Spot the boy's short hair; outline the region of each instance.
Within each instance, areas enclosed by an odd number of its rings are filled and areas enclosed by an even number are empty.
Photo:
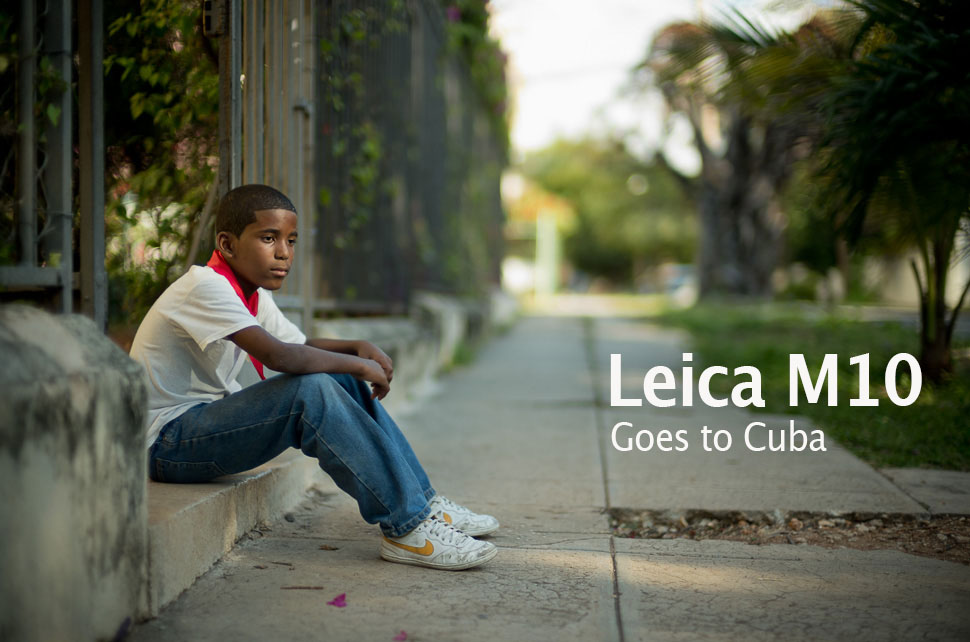
[[[262,210],[281,209],[296,213],[296,208],[287,196],[272,187],[259,184],[249,184],[232,189],[221,198],[218,204],[216,212],[216,233],[226,231],[239,238],[247,226],[255,221],[255,212]]]

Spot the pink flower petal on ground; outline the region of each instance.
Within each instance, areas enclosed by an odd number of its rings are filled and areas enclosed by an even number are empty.
[[[396,642],[403,642],[407,640],[407,633],[403,630],[401,630],[399,634],[398,634],[391,639],[395,641]]]
[[[342,608],[347,606],[346,601],[346,593],[342,593],[326,604],[331,605],[336,607]]]

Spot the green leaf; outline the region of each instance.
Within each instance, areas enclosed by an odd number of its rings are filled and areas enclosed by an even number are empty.
[[[144,95],[140,93],[132,95],[130,103],[131,113],[133,118],[136,119],[140,117],[144,111]]]
[[[46,109],[46,114],[51,124],[56,126],[58,122],[61,112],[61,108],[58,106],[53,104],[49,104]]]

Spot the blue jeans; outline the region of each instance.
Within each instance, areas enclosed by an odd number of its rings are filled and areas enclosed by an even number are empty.
[[[317,459],[322,469],[333,478],[338,486],[357,500],[361,516],[369,523],[379,523],[384,534],[393,537],[409,532],[430,514],[429,501],[436,493],[403,434],[379,402],[371,399],[369,386],[346,374],[277,375],[217,401],[196,406],[164,425],[156,441],[149,449],[149,474],[154,481],[183,483],[202,482],[224,475],[245,471],[267,462],[291,446]]]

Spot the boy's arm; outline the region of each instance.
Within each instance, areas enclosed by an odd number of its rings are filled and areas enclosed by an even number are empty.
[[[362,358],[376,361],[383,369],[388,382],[393,379],[393,363],[389,356],[371,342],[363,340],[346,340],[319,338],[311,338],[306,340],[306,344],[325,351],[356,355]]]
[[[322,350],[346,354],[358,355],[358,344],[361,342],[354,340],[348,340],[317,338],[307,338],[306,344]]]
[[[294,374],[327,373],[344,373],[371,384],[374,398],[383,399],[389,391],[389,378],[385,373],[384,365],[373,359],[360,354],[356,355],[327,350],[313,345],[318,340],[312,340],[305,344],[285,343],[275,338],[260,326],[254,325],[238,331],[228,336],[235,344],[271,369],[278,372]]]

